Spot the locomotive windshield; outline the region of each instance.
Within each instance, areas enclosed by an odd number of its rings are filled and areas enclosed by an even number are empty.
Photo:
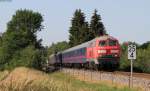
[[[109,40],[109,46],[116,46],[117,45],[117,41],[115,40]]]
[[[100,41],[99,44],[99,46],[106,46],[107,44],[107,42],[105,41]]]

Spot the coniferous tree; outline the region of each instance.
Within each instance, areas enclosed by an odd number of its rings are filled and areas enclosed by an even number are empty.
[[[90,30],[93,34],[90,35],[94,38],[96,38],[94,37],[105,35],[106,33],[103,23],[101,21],[101,16],[97,14],[97,10],[95,10],[92,17],[91,18],[90,26]]]
[[[83,37],[86,37],[84,36],[82,36],[83,30],[83,26],[85,30],[85,25],[86,25],[84,13],[79,9],[78,8],[75,12],[71,22],[71,26],[69,30],[70,35],[69,36],[69,41],[70,39],[69,44],[71,47],[79,44],[83,42],[82,38],[83,40]],[[87,27],[88,29],[88,26]]]
[[[80,35],[81,36],[83,37],[80,37],[81,39],[80,43],[81,41],[81,43],[89,41],[94,38],[93,37],[93,36],[91,31],[90,31],[88,22],[84,22],[86,23],[81,27],[82,29],[81,28],[82,31]]]

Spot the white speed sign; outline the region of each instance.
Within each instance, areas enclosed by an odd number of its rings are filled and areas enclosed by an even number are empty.
[[[136,46],[137,45],[132,44],[128,45],[128,59],[136,59]]]

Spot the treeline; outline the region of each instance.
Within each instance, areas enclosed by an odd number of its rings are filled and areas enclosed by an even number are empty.
[[[137,53],[136,60],[134,60],[133,65],[133,70],[136,72],[143,72],[150,73],[150,41],[145,43],[144,43],[141,45],[140,45],[136,43],[135,43],[137,47]],[[130,42],[124,42],[121,46],[122,50],[120,62],[120,70],[129,71],[130,71],[130,59],[129,61],[127,56],[128,52],[128,44],[132,43]]]
[[[37,32],[41,31],[43,28],[43,24],[42,26],[43,19],[41,14],[37,12],[34,12],[30,10],[18,10],[12,17],[12,18],[8,23],[6,32],[4,32],[0,38],[0,68],[1,70],[6,69],[12,69],[15,67],[19,66],[23,66],[32,67],[40,69],[42,65],[42,61],[43,63],[45,60],[46,55],[47,51],[42,45],[41,42],[43,40],[37,40]]]

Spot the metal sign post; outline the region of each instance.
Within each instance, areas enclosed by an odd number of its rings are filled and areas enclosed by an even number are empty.
[[[131,67],[130,80],[130,86],[132,89],[133,85],[133,60],[131,58]]]
[[[132,60],[130,61],[131,63],[131,68],[130,81],[130,87],[133,87],[133,60],[136,59],[136,45],[132,44],[128,45],[128,59]]]

